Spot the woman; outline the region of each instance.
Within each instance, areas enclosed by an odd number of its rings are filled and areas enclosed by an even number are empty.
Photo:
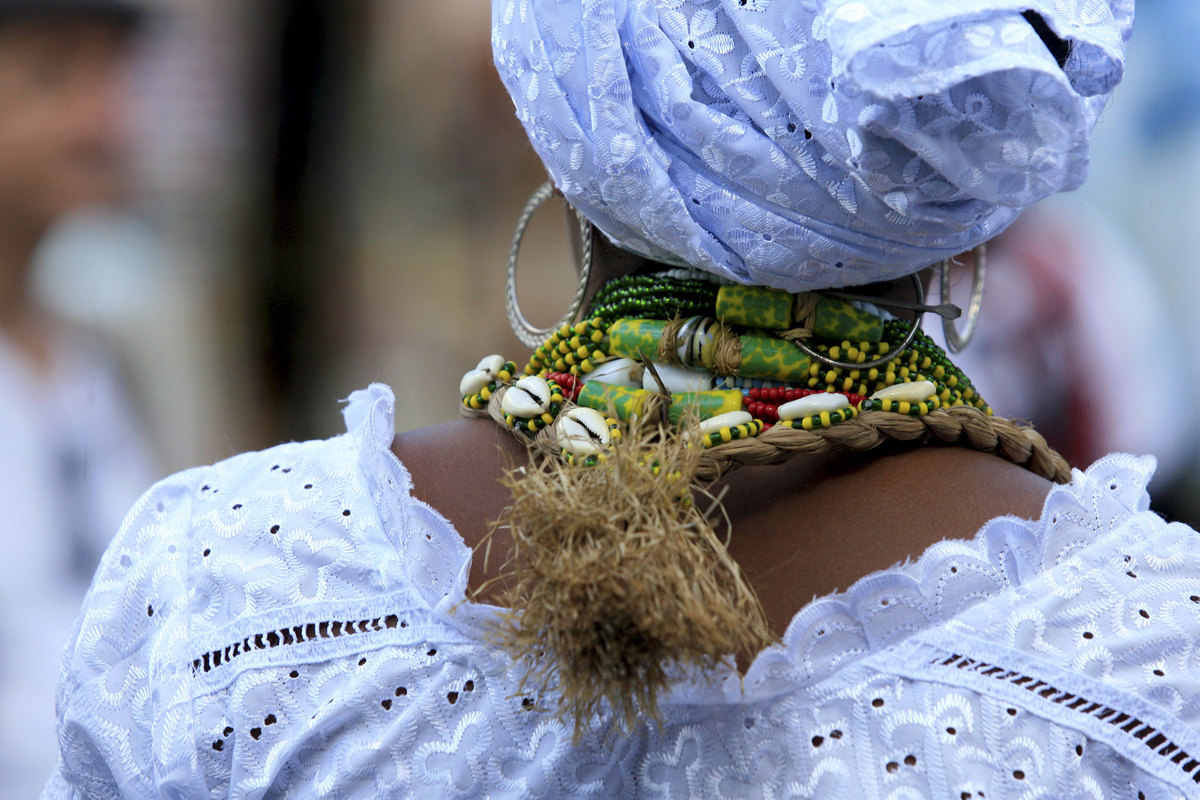
[[[495,7],[497,63],[556,185],[587,220],[581,245],[592,314],[548,336],[521,379],[517,364],[488,356],[459,386],[465,409],[490,416],[393,437],[391,390],[376,385],[349,399],[346,436],[248,454],[163,481],[136,506],[101,567],[66,653],[59,708],[62,760],[45,796],[686,797],[1173,797],[1194,795],[1200,776],[1192,669],[1198,630],[1197,534],[1146,512],[1150,461],[1115,455],[1071,476],[1035,434],[989,416],[967,379],[890,312],[893,289],[855,289],[869,301],[789,293],[896,279],[982,243],[1035,198],[1081,181],[1088,132],[1118,78],[1133,9],[1119,1],[1064,10],[1046,3],[980,2],[961,12],[931,2],[503,3]],[[749,412],[712,423],[731,396]],[[724,497],[727,527],[704,494]],[[843,323],[863,336],[837,344]],[[937,438],[973,447],[919,447]],[[689,268],[735,281],[711,284]],[[520,603],[510,614],[484,600]]]

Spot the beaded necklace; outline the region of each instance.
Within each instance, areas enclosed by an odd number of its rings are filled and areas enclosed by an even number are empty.
[[[714,310],[719,287],[712,282],[699,279],[677,279],[666,276],[650,275],[630,275],[610,281],[595,296],[585,317],[615,320],[625,318],[667,319],[700,315],[711,315]]]
[[[609,282],[597,294],[582,321],[562,326],[537,348],[522,369],[497,355],[487,357],[459,384],[464,414],[489,413],[521,438],[540,443],[572,464],[594,465],[603,462],[618,430],[655,410],[676,425],[689,420],[694,438],[707,449],[757,437],[777,426],[807,431],[830,429],[872,411],[922,418],[940,409],[973,408],[990,417],[992,410],[941,348],[921,331],[887,363],[864,369],[831,366],[803,352],[791,342],[802,337],[811,349],[837,362],[864,363],[885,356],[910,333],[912,325],[870,305],[819,295],[794,295],[762,287],[723,285],[684,274],[629,275]]]
[[[522,368],[498,355],[487,356],[459,383],[463,414],[490,417],[542,455],[508,476],[514,499],[497,524],[512,533],[516,583],[500,633],[512,656],[529,664],[531,680],[561,692],[560,712],[574,717],[577,733],[604,703],[631,725],[640,713],[657,714],[656,695],[672,681],[668,663],[705,669],[734,652],[758,652],[770,639],[764,611],[720,540],[706,511],[701,513],[692,497],[705,495],[705,483],[740,465],[779,463],[799,453],[820,454],[839,448],[867,451],[886,441],[957,443],[992,452],[1062,484],[1070,480],[1069,466],[1034,429],[995,416],[969,380],[926,335],[872,305],[819,295],[794,295],[757,287],[718,284],[685,271],[613,280],[601,290],[582,321],[561,326],[536,349]],[[845,366],[830,365],[796,345],[802,339],[810,351]]]

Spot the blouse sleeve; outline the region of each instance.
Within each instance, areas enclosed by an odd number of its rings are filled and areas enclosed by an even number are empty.
[[[427,572],[440,578],[424,587],[435,596],[458,577],[467,552],[458,552],[457,562],[413,548],[398,549],[392,535],[411,521],[397,497],[408,494],[408,476],[389,451],[393,427],[391,390],[376,387],[353,395],[345,409],[348,433],[322,441],[291,443],[178,474],[155,485],[133,507],[102,560],[65,649],[56,704],[60,761],[43,794],[47,798],[110,798],[209,797],[213,770],[198,752],[230,755],[219,726],[200,709],[229,670],[221,670],[212,681],[197,680],[213,667],[236,660],[240,671],[268,652],[258,640],[254,655],[242,629],[276,630],[288,620],[324,613],[357,613],[367,603],[385,604],[411,584],[406,577],[411,564],[426,562]],[[321,640],[317,655],[358,646],[369,634]]]
[[[64,651],[56,704],[60,760],[44,790],[42,798],[151,798],[160,796],[160,787],[191,782],[194,765],[165,755],[191,752],[177,740],[187,737],[191,700],[178,651],[187,638],[187,545],[192,515],[193,496],[204,470],[191,470],[164,480],[149,490],[133,507],[102,560]]]

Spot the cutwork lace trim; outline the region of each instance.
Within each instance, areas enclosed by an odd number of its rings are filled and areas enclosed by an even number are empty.
[[[1074,693],[1062,690],[1032,676],[960,654],[939,655],[928,663],[933,667],[956,668],[1022,688],[1060,706],[1108,724],[1137,740],[1157,755],[1175,765],[1195,783],[1200,784],[1200,758],[1191,755],[1154,726],[1146,723],[1137,717],[1105,704]]]
[[[258,650],[267,650],[322,639],[328,639],[408,626],[395,614],[370,619],[342,621],[329,620],[310,622],[246,636],[242,640],[218,649],[206,652],[192,661],[192,674],[207,673],[223,664],[227,664],[240,655]]]

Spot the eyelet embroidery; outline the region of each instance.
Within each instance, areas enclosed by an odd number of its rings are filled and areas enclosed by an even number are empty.
[[[554,700],[524,695],[517,679],[521,676],[478,642],[460,642],[461,629],[443,627],[437,614],[429,615],[426,601],[442,598],[450,579],[439,557],[443,551],[425,547],[426,531],[441,530],[407,494],[397,501],[387,487],[401,485],[407,490],[400,465],[373,463],[364,466],[366,486],[353,469],[326,476],[307,451],[316,445],[289,445],[275,453],[241,457],[232,466],[212,470],[212,486],[233,488],[236,498],[196,505],[202,514],[171,519],[169,529],[147,527],[163,524],[152,513],[155,496],[140,527],[131,524],[109,562],[111,580],[131,582],[141,602],[89,608],[87,634],[76,644],[75,665],[86,678],[98,676],[110,651],[95,646],[94,630],[165,631],[151,636],[137,656],[144,675],[156,675],[160,683],[146,692],[145,679],[117,687],[119,708],[129,708],[128,728],[148,742],[158,735],[150,726],[170,711],[170,698],[183,698],[194,714],[188,729],[178,728],[183,746],[194,746],[213,781],[212,795],[236,794],[240,787],[269,785],[277,774],[270,771],[297,741],[320,734],[323,754],[391,775],[387,794],[479,794],[481,781],[513,796],[546,796],[547,785],[571,796],[620,796],[640,787],[665,787],[656,793],[715,796],[759,782],[760,793],[821,795],[832,772],[812,774],[811,766],[850,764],[863,747],[876,754],[856,775],[888,785],[927,786],[939,762],[947,764],[948,794],[969,800],[1042,787],[1048,779],[1068,786],[1090,771],[1110,778],[1100,794],[1111,797],[1136,795],[1122,781],[1130,773],[1128,763],[1110,770],[1105,749],[1079,756],[1086,739],[1071,735],[1062,758],[1044,764],[1005,757],[1005,747],[1025,735],[1046,741],[1058,723],[1036,714],[1034,707],[1048,701],[1028,694],[1029,712],[967,693],[967,711],[932,719],[934,736],[906,731],[887,739],[890,724],[930,710],[905,678],[852,684],[818,670],[807,686],[820,679],[847,691],[814,705],[797,693],[775,696],[780,666],[794,668],[810,638],[793,637],[796,649],[760,661],[756,675],[745,681],[751,705],[702,709],[700,718],[686,706],[670,706],[662,728],[622,741],[600,741],[600,723],[577,752],[554,717]],[[397,596],[382,598],[372,584],[372,605],[331,591],[320,595],[323,602],[346,602],[340,609],[277,608],[273,596],[251,589],[240,612],[225,606],[227,564],[247,563],[251,549],[323,530],[372,554],[371,565],[384,567]],[[820,641],[812,663],[827,663],[828,653],[866,657],[875,651],[853,633],[891,630],[893,616],[882,620],[875,613],[904,615],[913,605],[906,593],[874,590],[847,632],[843,611],[816,615],[803,633]],[[1049,503],[1050,511],[1070,507],[1058,520],[1071,527],[1046,548],[1031,547],[1032,558],[1087,539],[1087,530],[1109,531],[1123,516],[1107,498],[1108,473],[1085,479],[1063,496],[1071,502]],[[935,628],[962,608],[959,584],[942,598],[942,584],[967,573],[989,580],[988,561],[972,557],[977,547],[941,548],[969,551],[964,558],[937,551],[909,574],[921,583]],[[91,742],[114,771],[114,780],[104,784],[138,789],[138,794],[155,795],[161,765],[152,754],[122,750],[122,738],[92,734]],[[65,701],[90,732],[112,730],[107,708],[113,683],[90,679]],[[1120,550],[1111,576],[1130,588],[1154,580],[1157,571],[1139,556],[1122,566]],[[995,727],[995,745],[965,771],[946,748],[977,747],[984,722]],[[318,780],[330,786],[328,769],[289,760],[298,794],[314,794]],[[372,752],[379,725],[394,725],[397,732],[418,731],[407,751]],[[310,644],[309,621],[353,618],[352,635]],[[197,597],[222,614],[192,618],[188,599],[175,586],[189,586],[188,580],[160,580],[163,575],[200,577]],[[1200,746],[1139,706],[1132,709],[1183,748],[1200,755]],[[1138,621],[1158,625],[1177,611],[1137,602],[1128,611]],[[1159,760],[1179,785],[1188,779],[1178,765],[1131,740],[1142,761]],[[965,694],[952,681],[925,683],[931,699],[960,701]],[[1075,636],[1094,631],[1094,642],[1112,638],[1102,621],[1081,616]],[[335,704],[350,699],[366,724],[349,727]],[[336,456],[366,460],[378,454],[360,441]],[[1189,613],[1200,605],[1200,592],[1190,586],[1178,592]],[[246,474],[272,477],[258,487],[283,499],[266,503]],[[209,673],[202,657],[196,675],[174,667],[208,651]],[[390,442],[391,417],[378,420],[380,449]],[[1085,726],[1113,731],[1110,738],[1133,736],[1098,720]],[[841,794],[864,794],[851,772]],[[187,556],[166,560],[161,553],[176,543]],[[759,746],[790,733],[785,750]],[[197,495],[193,486],[211,479],[187,477],[180,486]],[[382,542],[378,534],[405,531],[409,538]],[[1166,683],[1151,672],[1159,663],[1145,663],[1143,679]],[[429,561],[434,566],[413,578],[409,567]],[[387,613],[400,616],[395,629],[383,628]],[[929,657],[914,657],[908,666],[924,670]],[[259,635],[267,648],[247,658]],[[1044,523],[1029,523],[1027,529],[1050,533]],[[237,517],[228,513],[238,499],[244,504]],[[398,543],[396,563],[383,563]],[[1004,663],[1001,655],[971,654]],[[1152,622],[1134,613],[1145,606]],[[896,762],[896,774],[885,773],[887,763]],[[1077,716],[1079,711],[1063,709],[1059,716]],[[241,526],[229,537],[231,519]]]
[[[1200,758],[1195,758],[1154,727],[1131,715],[1081,696],[1061,690],[1031,676],[959,654],[953,654],[948,657],[940,655],[929,663],[933,666],[971,670],[982,676],[1013,684],[1066,708],[1101,720],[1128,734],[1165,759],[1176,765],[1196,783],[1200,785]],[[1077,747],[1077,753],[1082,756],[1082,747]],[[1015,710],[1010,708],[1008,713],[1014,716]]]

